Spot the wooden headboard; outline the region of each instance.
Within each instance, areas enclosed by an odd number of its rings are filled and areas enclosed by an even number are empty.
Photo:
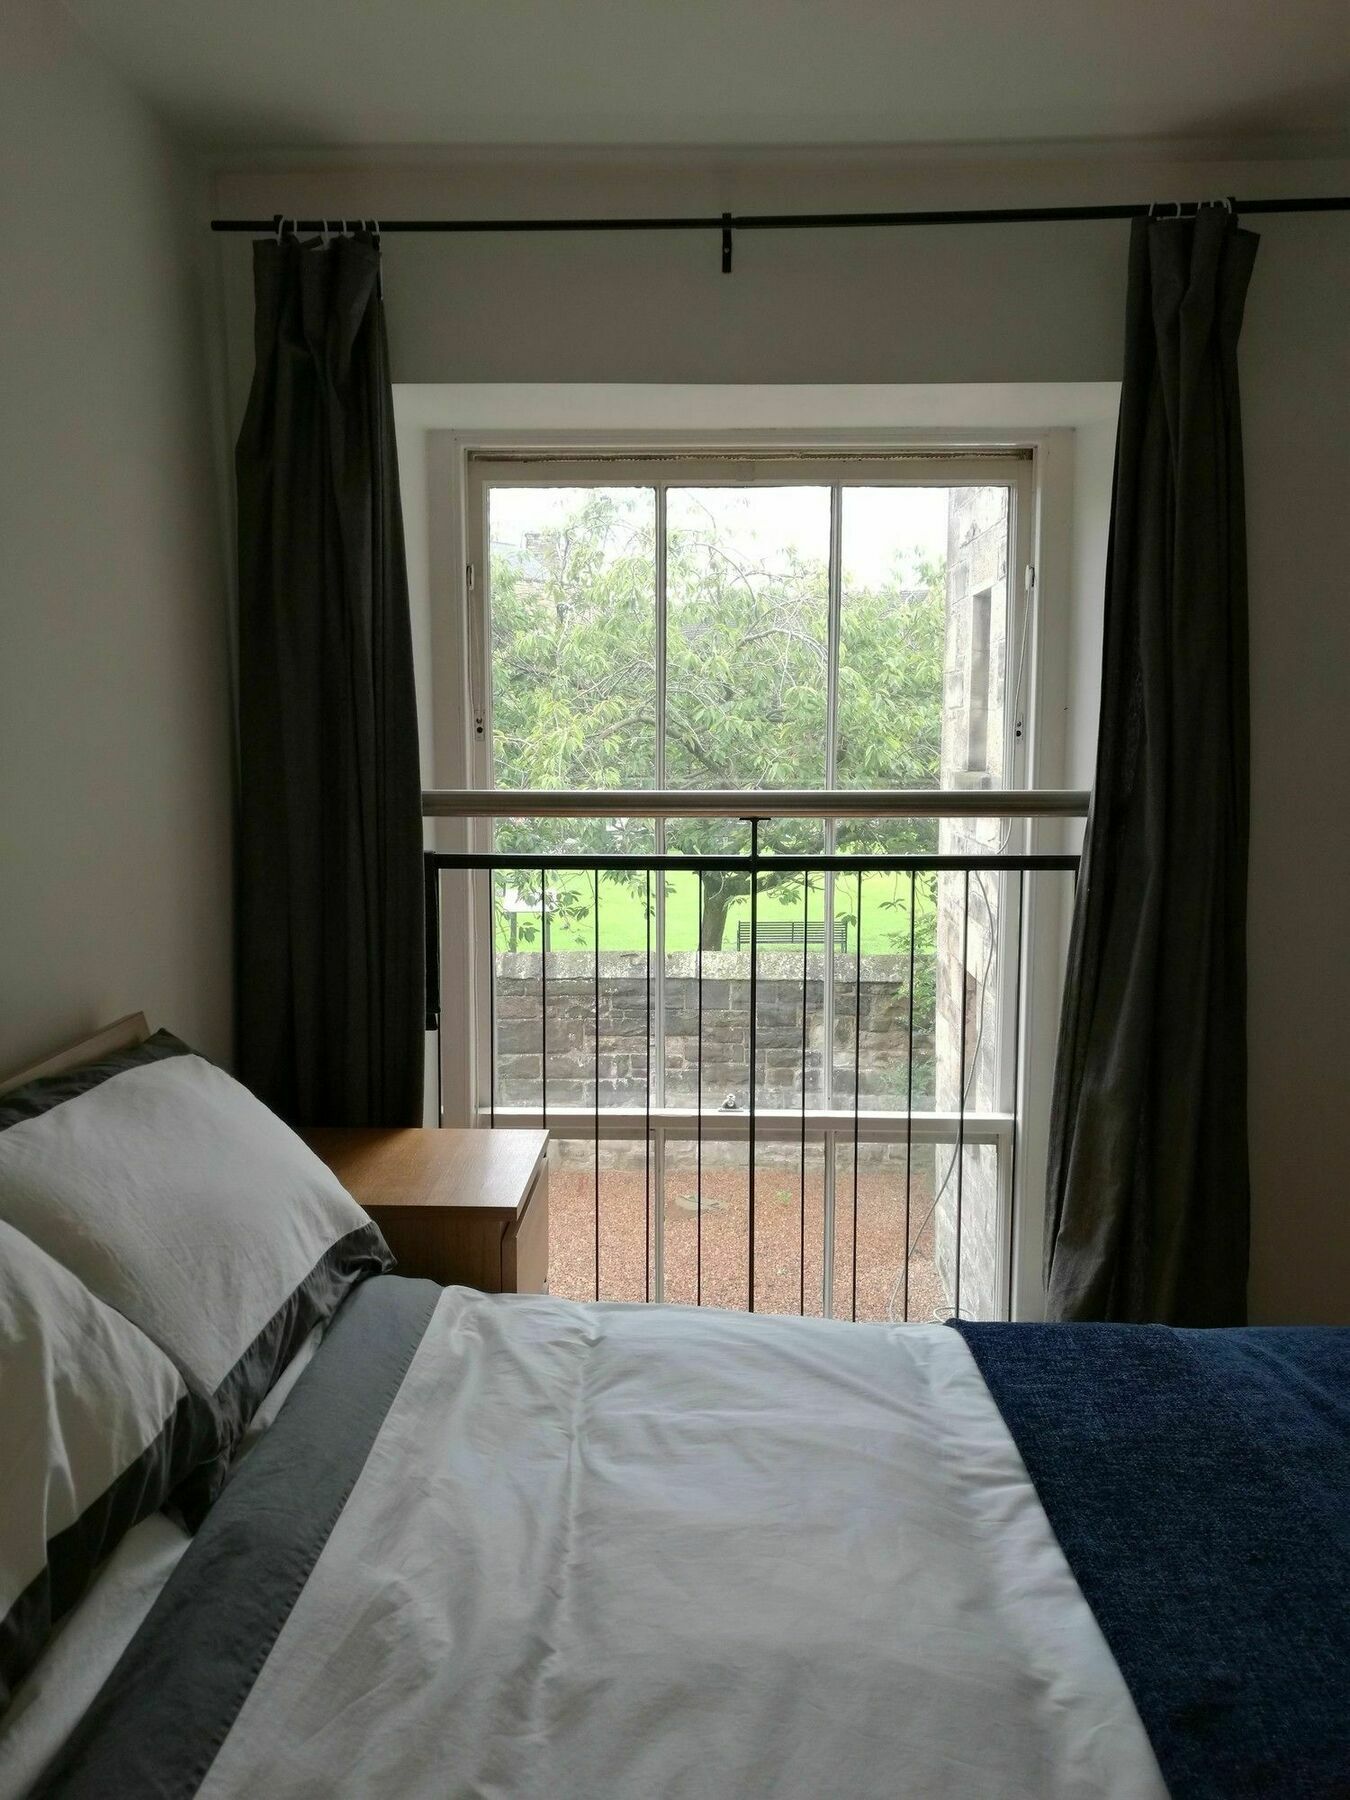
[[[14,1089],[36,1079],[61,1074],[107,1055],[141,1044],[150,1034],[144,1013],[137,1012],[127,1015],[86,1037],[57,1050],[39,1062],[0,1077],[0,1097]]]

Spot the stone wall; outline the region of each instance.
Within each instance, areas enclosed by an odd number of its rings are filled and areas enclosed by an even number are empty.
[[[547,987],[547,1097],[554,1106],[592,1106],[596,1097],[597,1003],[599,1031],[599,1103],[603,1106],[642,1105],[647,1086],[648,996],[643,953],[601,953],[598,969],[590,951],[550,952],[542,967],[539,952],[499,953],[496,960],[497,1100],[506,1106],[539,1104],[543,1050],[540,1008]],[[908,1083],[908,959],[897,955],[864,957],[861,1020],[857,1020],[853,970],[836,965],[833,1104],[852,1106],[856,1030],[860,1105],[868,1109],[904,1110]],[[716,1110],[730,1096],[741,1111],[748,1105],[750,1000],[749,955],[724,951],[702,956],[702,1098],[705,1109]],[[757,975],[758,1106],[794,1109],[801,1103],[803,973],[799,952],[760,952]],[[666,957],[666,1103],[693,1106],[699,1090],[699,1005],[697,957],[691,952]],[[823,955],[808,957],[805,980],[807,1104],[822,1106],[824,1062]],[[935,1082],[932,1016],[914,1019],[914,1107],[931,1107]],[[651,1030],[656,1029],[654,980],[651,993]]]

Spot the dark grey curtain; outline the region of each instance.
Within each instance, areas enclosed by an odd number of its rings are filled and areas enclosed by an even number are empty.
[[[1131,238],[1125,352],[1108,557],[1100,728],[1094,789],[1073,925],[1052,1108],[1046,1270],[1051,1317],[1212,1325],[1244,1322],[1249,1234],[1245,950],[1249,751],[1244,491],[1236,350],[1257,241],[1220,206],[1183,221],[1136,221]]]
[[[239,520],[239,708],[241,803],[238,868],[237,1057],[241,1077],[270,1105],[295,1124],[420,1124],[424,1035],[420,779],[411,639],[387,346],[380,292],[378,245],[361,235],[329,242],[260,241],[254,252],[256,372],[236,455]]]

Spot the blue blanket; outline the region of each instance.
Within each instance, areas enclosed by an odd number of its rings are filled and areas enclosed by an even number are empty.
[[[1154,1326],[960,1324],[960,1329],[1019,1448],[1047,1515],[1135,1700],[1175,1800],[1330,1799],[1350,1797],[1350,1329],[1181,1330]]]

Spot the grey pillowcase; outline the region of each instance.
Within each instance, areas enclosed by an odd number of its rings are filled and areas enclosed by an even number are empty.
[[[175,1365],[132,1324],[96,1298],[76,1277],[13,1228],[0,1222],[0,1364],[4,1401],[4,1455],[0,1462],[0,1714],[7,1707],[15,1687],[36,1661],[55,1625],[79,1601],[100,1565],[130,1528],[161,1506],[215,1445],[211,1423],[194,1404]]]
[[[177,1496],[189,1523],[195,1523],[219,1486],[230,1454],[254,1411],[313,1326],[330,1317],[355,1281],[392,1267],[393,1259],[375,1224],[293,1132],[237,1082],[165,1031],[140,1046],[17,1091],[0,1100],[0,1216],[28,1236],[157,1344],[180,1370],[189,1392],[211,1417],[219,1453]]]

